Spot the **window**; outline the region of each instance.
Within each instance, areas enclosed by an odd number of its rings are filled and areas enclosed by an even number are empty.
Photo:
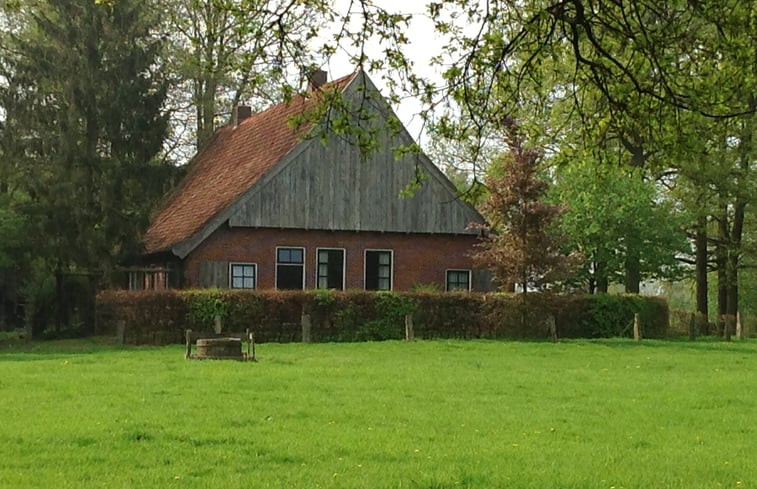
[[[304,288],[304,258],[305,248],[276,247],[276,288],[282,290],[298,290]]]
[[[316,287],[320,289],[333,289],[344,290],[344,283],[345,249],[317,249],[317,268]]]
[[[457,290],[468,291],[470,290],[470,270],[447,270],[446,275],[446,290],[449,291]]]
[[[256,289],[256,264],[248,263],[230,263],[230,287],[234,289]]]
[[[392,250],[366,250],[365,255],[365,290],[391,290],[392,286]]]

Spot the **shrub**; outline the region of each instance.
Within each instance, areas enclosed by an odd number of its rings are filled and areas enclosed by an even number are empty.
[[[631,336],[634,314],[639,313],[645,337],[665,337],[669,320],[666,301],[658,298],[604,295],[576,296],[535,293],[525,296],[504,293],[480,294],[462,292],[444,293],[425,292],[409,293],[354,291],[234,291],[217,289],[178,291],[107,291],[98,296],[98,334],[115,334],[117,321],[122,320],[126,323],[126,340],[131,343],[162,343],[183,341],[183,329],[192,329],[201,333],[213,332],[213,318],[219,314],[224,320],[224,331],[237,333],[252,330],[258,342],[301,341],[301,318],[304,313],[311,317],[311,341],[374,341],[404,338],[405,315],[412,315],[416,338],[549,338],[548,317],[554,317],[557,334],[563,338]]]
[[[202,330],[207,329],[208,325],[212,328],[216,315],[223,320],[227,318],[228,314],[228,306],[224,298],[217,289],[204,289],[202,290],[191,290],[186,292],[183,297],[187,303],[188,309],[187,320],[191,329]]]

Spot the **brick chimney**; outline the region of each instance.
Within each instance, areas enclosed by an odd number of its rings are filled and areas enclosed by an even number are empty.
[[[232,117],[232,123],[234,127],[238,126],[242,121],[250,117],[252,113],[251,107],[246,105],[239,105],[234,109]]]
[[[323,86],[327,81],[327,72],[318,68],[317,70],[310,74],[309,79],[308,90],[312,91],[316,90]]]

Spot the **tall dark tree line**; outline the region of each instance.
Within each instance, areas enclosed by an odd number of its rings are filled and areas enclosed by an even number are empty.
[[[166,134],[167,122],[163,108],[167,87],[160,60],[161,40],[156,30],[160,20],[150,3],[140,0],[109,2],[66,0],[49,0],[16,6],[7,5],[4,14],[22,28],[3,37],[1,57],[0,102],[3,112],[2,156],[2,186],[13,210],[26,216],[27,231],[24,240],[42,269],[56,274],[59,289],[63,273],[97,274],[113,270],[114,266],[135,252],[151,206],[165,190],[174,168],[159,157]]]

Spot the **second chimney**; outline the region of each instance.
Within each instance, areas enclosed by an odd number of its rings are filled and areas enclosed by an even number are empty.
[[[242,121],[250,117],[252,113],[251,107],[246,105],[239,105],[234,109],[232,119],[232,123],[234,127],[238,126]]]
[[[316,90],[323,86],[327,81],[327,72],[318,68],[317,70],[310,74],[309,79],[309,85],[308,87],[310,91]]]

